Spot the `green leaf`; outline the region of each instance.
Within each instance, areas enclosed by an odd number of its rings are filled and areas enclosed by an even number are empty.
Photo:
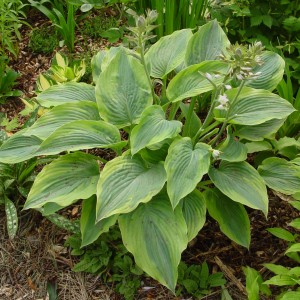
[[[173,32],[171,35],[168,35],[161,38],[153,45],[149,49],[145,56],[146,64],[151,66],[150,75],[155,78],[163,78],[169,73],[182,63],[184,59],[187,47],[186,46],[189,40],[193,35],[191,29],[184,29],[182,30]]]
[[[54,85],[49,88],[38,95],[36,99],[42,106],[47,107],[55,106],[66,103],[71,103],[83,101],[89,101],[96,102],[95,93],[95,88],[91,85],[84,83],[68,82],[64,84]]]
[[[169,138],[175,138],[181,130],[182,124],[181,122],[173,120],[169,121],[165,119],[165,114],[161,106],[154,105],[147,108],[143,113],[139,125],[135,126],[131,133],[131,154],[133,155],[142,149],[156,144],[161,142]]]
[[[20,131],[14,135],[4,142],[0,148],[0,162],[5,163],[13,164],[27,160],[35,156],[36,152],[39,148],[42,141],[38,138],[34,136],[25,136],[24,133],[26,133],[26,129],[21,131]]]
[[[282,228],[269,228],[266,230],[275,236],[286,241],[290,242],[294,242],[295,240],[295,238],[293,234],[286,230]]]
[[[118,215],[115,215],[100,221],[100,222],[96,223],[96,208],[97,200],[95,196],[90,198],[83,201],[82,208],[80,223],[80,226],[82,238],[81,248],[82,247],[86,246],[96,241],[101,234],[109,231],[109,228],[115,224],[118,218]]]
[[[285,121],[285,119],[273,119],[258,125],[250,126],[238,126],[240,125],[235,126],[236,128],[235,134],[241,138],[252,141],[263,141],[265,137],[266,138],[274,139],[275,138],[275,134],[283,124]]]
[[[285,254],[293,252],[300,252],[300,243],[295,243],[297,244],[294,244],[291,246],[286,250]]]
[[[230,43],[226,35],[218,23],[217,20],[213,20],[202,26],[200,28],[198,32],[196,32],[190,40],[187,46],[187,50],[185,60],[187,66],[200,63],[200,62],[210,60],[214,60],[218,59],[219,55],[226,52],[226,48],[230,47]]]
[[[257,141],[253,142],[250,142],[245,144],[245,145],[247,149],[247,153],[252,153],[264,151],[272,150],[272,146],[269,142],[265,141]]]
[[[289,226],[291,226],[299,230],[300,230],[300,218],[299,218],[292,220],[289,224]]]
[[[268,264],[264,264],[264,267],[271,271],[272,272],[277,275],[288,275],[289,273],[289,269],[286,268],[280,265],[277,265],[269,263],[270,264],[266,263]]]
[[[167,189],[171,202],[173,208],[175,208],[181,199],[191,193],[196,187],[203,177],[208,171],[210,165],[211,149],[209,145],[202,143],[197,143],[194,148],[192,141],[189,137],[176,139],[171,145],[165,163],[165,167],[167,174]]]
[[[151,94],[151,92],[145,71],[141,63],[135,58],[126,54],[125,50],[120,50],[115,56],[107,67],[100,75],[96,85],[96,96],[99,109],[100,115],[104,120],[114,124],[119,127],[123,127],[138,123],[144,109],[152,104],[153,100]]]
[[[100,221],[113,215],[123,213],[128,213],[134,210],[141,203],[145,203],[151,200],[153,196],[157,194],[163,187],[166,180],[166,173],[162,162],[148,167],[145,162],[139,157],[121,156],[112,160],[106,164],[101,174],[97,189],[97,221]]]
[[[244,206],[238,203],[233,201],[224,195],[216,189],[207,190],[204,194],[209,214],[213,218],[219,223],[221,231],[232,240],[238,244],[243,246],[249,249],[250,241],[250,221]]]
[[[204,225],[206,220],[206,208],[205,199],[201,193],[196,189],[194,191],[182,199],[180,203],[181,205],[184,218],[187,225],[188,239],[188,241],[190,241],[196,237],[198,233]]]
[[[98,109],[96,103],[88,101],[82,101],[80,102],[63,104],[55,107],[45,114],[40,118],[26,131],[24,135],[28,136],[33,135],[38,137],[43,140],[50,136],[56,129],[66,124],[76,120],[100,120]]]
[[[177,279],[177,268],[181,258],[181,254],[187,245],[187,228],[180,208],[172,209],[170,202],[165,194],[157,196],[151,201],[145,204],[141,204],[137,209],[130,213],[119,217],[119,224],[124,244],[128,250],[133,254],[136,264],[153,278],[157,280],[162,284],[168,287],[171,291],[175,292],[175,288]]]
[[[281,296],[279,299],[282,300],[296,300],[300,299],[300,291],[288,291],[286,292],[282,295]]]
[[[236,140],[234,136],[230,127],[227,127],[227,136],[225,140],[217,149],[221,152],[219,156],[220,159],[231,162],[236,162],[243,161],[247,159],[247,147],[243,144]]]
[[[296,281],[291,278],[291,276],[285,275],[277,275],[264,282],[264,284],[270,285],[283,286],[293,286],[297,284]]]
[[[40,208],[45,204],[50,202],[65,207],[71,204],[78,199],[85,199],[90,197],[96,193],[96,188],[99,175],[99,167],[97,162],[93,156],[80,152],[69,154],[63,156],[55,160],[48,165],[44,167],[42,171],[38,174],[30,191],[23,209],[36,208]]]
[[[193,110],[191,117],[189,126],[186,134],[190,137],[194,137],[196,135],[202,124],[201,120],[200,119],[197,115],[195,111]],[[180,103],[180,108],[186,120],[187,120],[189,112],[189,105],[190,104]],[[187,126],[187,123],[185,123],[185,126]]]
[[[248,299],[249,300],[259,300],[259,286],[258,279],[262,276],[260,276],[259,272],[254,269],[247,266],[248,267],[243,267],[243,272],[245,273],[246,277],[246,288]]]
[[[182,100],[188,98],[213,90],[214,88],[210,81],[206,78],[205,74],[208,73],[212,75],[211,81],[216,85],[218,85],[222,83],[226,74],[228,70],[228,66],[226,63],[219,61],[205,61],[196,65],[192,65],[181,71],[171,80],[167,88],[167,97],[170,102],[177,102]],[[220,75],[220,77],[214,77],[214,73]]]
[[[17,232],[18,228],[18,219],[17,210],[14,204],[10,199],[5,196],[4,195],[4,199],[6,218],[6,222],[8,234],[10,239],[13,239],[15,236]]]
[[[282,79],[284,71],[285,66],[285,62],[283,58],[279,55],[273,52],[269,51],[265,51],[261,56],[263,64],[254,68],[252,72],[254,73],[261,72],[257,79],[247,81],[246,84],[248,86],[257,89],[263,89],[271,91],[274,90]]]
[[[228,112],[215,109],[214,111],[216,120],[224,121],[227,115],[229,121],[228,122],[233,124],[248,125],[257,125],[273,119],[283,119],[290,115],[295,110],[289,102],[275,94],[265,90],[258,90],[248,87],[244,87],[238,95],[238,88],[227,91],[226,93],[229,100],[229,110]]]
[[[211,167],[209,171],[209,176],[217,188],[224,194],[234,201],[241,203],[255,209],[259,209],[263,211],[265,215],[267,215],[268,209],[268,199],[267,190],[263,180],[260,176],[258,172],[249,164],[245,162],[228,162],[222,161],[218,169]]]
[[[268,158],[264,160],[262,164],[258,167],[258,171],[268,186],[272,189],[287,195],[290,195],[300,191],[300,166],[297,166],[290,162],[280,158],[272,157],[273,158]]]
[[[57,154],[63,151],[73,151],[85,149],[100,148],[116,148],[124,146],[127,142],[122,142],[119,131],[114,125],[101,121],[78,120],[80,121],[74,121],[64,125],[52,133],[41,145],[38,151],[38,155],[44,155]]]

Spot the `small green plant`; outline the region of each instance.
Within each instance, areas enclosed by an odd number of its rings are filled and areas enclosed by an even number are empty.
[[[70,236],[65,243],[66,246],[70,246],[72,250],[71,254],[80,257],[80,261],[73,267],[73,271],[78,272],[87,272],[96,274],[101,276],[102,281],[104,282],[113,284],[114,288],[118,293],[123,295],[126,300],[132,300],[141,284],[141,276],[144,272],[139,268],[137,267],[132,258],[124,246],[122,245],[120,232],[117,227],[112,227],[108,233],[105,233],[91,245],[83,248],[81,247],[82,242],[80,234]]]
[[[67,11],[65,14],[64,6],[59,5],[55,7],[50,0],[42,0],[40,1],[28,0],[30,4],[41,12],[49,18],[54,26],[56,27],[62,39],[60,42],[60,46],[66,45],[70,52],[74,52],[75,38],[75,28],[76,24],[75,19],[75,15],[77,8],[72,4],[67,1]],[[51,6],[51,8],[48,8],[47,4]]]
[[[30,37],[29,46],[34,53],[38,53],[51,54],[59,44],[59,39],[57,30],[55,27],[41,26],[43,27],[33,29],[30,35]]]
[[[24,24],[28,25],[24,20],[26,16],[23,10],[25,4],[20,0],[1,0],[0,5],[0,56],[4,56],[7,52],[12,54],[16,59],[19,51],[17,41],[21,39],[20,31],[20,27]]]
[[[263,266],[276,275],[265,281],[264,281],[258,271],[248,267],[244,268],[247,284],[247,292],[249,300],[259,300],[260,292],[270,297],[271,292],[268,286],[271,285],[280,287],[280,294],[276,296],[276,299],[281,300],[285,300],[298,299],[300,296],[300,267],[298,266],[292,268],[288,268],[284,266],[271,263],[267,263]],[[300,250],[299,235],[291,233],[290,231],[279,227],[275,228],[269,228],[268,231],[275,236],[289,243],[288,248],[284,254],[298,263],[300,265],[300,258],[299,254]],[[300,218],[292,220],[289,225],[297,230],[300,230]],[[289,203],[300,211],[300,201],[294,200]]]
[[[184,293],[192,296],[196,298],[196,299],[200,299],[205,296],[210,294],[213,288],[225,286],[226,282],[223,276],[223,273],[219,272],[210,274],[208,265],[205,261],[200,265],[195,265],[187,266],[185,263],[181,262],[178,269],[178,282],[179,288],[177,291],[177,295]]]
[[[266,217],[268,212],[268,199],[267,186],[276,191],[289,195],[300,193],[299,165],[297,159],[288,160],[274,155],[262,161],[257,169],[248,162],[248,149],[244,141],[262,141],[278,131],[284,121],[295,109],[289,102],[272,92],[281,80],[284,72],[284,61],[278,54],[264,50],[260,41],[249,45],[231,44],[216,19],[202,26],[194,33],[189,29],[180,30],[162,38],[148,49],[146,43],[153,37],[152,32],[157,16],[156,11],[148,11],[147,15],[135,16],[135,26],[128,28],[132,34],[130,41],[136,48],[116,47],[99,52],[93,59],[93,77],[95,85],[73,82],[51,86],[35,98],[42,106],[52,108],[32,125],[9,138],[0,148],[0,163],[17,163],[39,156],[60,155],[39,173],[29,193],[24,209],[43,209],[44,215],[51,214],[83,198],[83,207],[80,223],[83,247],[90,244],[117,222],[126,248],[133,256],[137,265],[145,272],[175,293],[181,254],[205,224],[206,211],[218,222],[223,233],[235,242],[247,248],[250,244],[250,220],[245,206],[260,210]],[[196,113],[197,97],[210,92],[210,109],[200,118]],[[109,149],[90,152],[94,148]],[[161,85],[160,92],[155,88],[157,83]]]
[[[70,62],[67,56],[62,55],[61,53],[57,52],[52,60],[50,68],[44,73],[40,74],[37,80],[37,90],[40,92],[45,90],[54,85],[63,83],[68,82],[76,82],[80,80],[85,73],[86,65],[84,60],[74,60]]]
[[[16,84],[16,80],[18,79],[19,75],[19,74],[7,66],[7,58],[3,56],[0,56],[0,104],[4,104],[8,97],[14,97],[21,96],[22,92],[18,90],[14,90],[13,88]]]

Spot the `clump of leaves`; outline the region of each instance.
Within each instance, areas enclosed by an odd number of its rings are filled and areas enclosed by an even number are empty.
[[[281,300],[298,299],[300,296],[300,267],[298,266],[290,268],[272,263],[265,263],[264,267],[276,275],[265,281],[263,279],[259,272],[249,267],[243,269],[246,277],[248,300],[260,300],[260,293],[269,296],[271,295],[271,291],[268,286],[270,285],[280,287],[280,294],[275,299]],[[292,259],[298,264],[300,264],[300,258],[299,254],[300,250],[299,235],[291,232],[283,228],[278,227],[276,228],[269,228],[268,231],[275,236],[289,243],[288,248],[285,253],[285,255]],[[293,197],[299,200],[294,200],[289,203],[300,212],[300,195],[298,194]],[[300,230],[300,218],[296,218],[289,223],[289,225],[297,230]]]
[[[7,58],[3,56],[0,56],[0,104],[4,104],[8,97],[14,97],[21,96],[22,92],[19,90],[14,90],[13,88],[16,84],[16,80],[18,79],[19,75],[19,74],[7,66]]]
[[[29,46],[34,53],[38,53],[51,54],[59,44],[59,38],[57,30],[53,27],[45,26],[41,26],[43,27],[33,29],[30,35],[30,37]]]
[[[275,134],[289,115],[295,111],[292,104],[272,92],[281,80],[284,70],[284,60],[277,54],[263,50],[260,42],[247,46],[247,51],[236,51],[230,55],[231,44],[224,32],[215,20],[200,27],[196,34],[190,29],[184,29],[162,38],[148,49],[146,45],[151,38],[157,13],[149,10],[145,16],[135,16],[135,26],[130,27],[134,49],[119,47],[101,51],[93,58],[93,79],[96,85],[74,82],[69,82],[52,86],[37,96],[37,101],[44,107],[53,108],[36,121],[32,126],[10,137],[0,148],[0,163],[17,163],[38,156],[61,155],[39,173],[25,203],[25,208],[43,209],[44,215],[50,214],[79,200],[84,199],[80,224],[83,247],[93,243],[118,221],[124,245],[133,256],[138,267],[175,293],[178,274],[177,269],[181,259],[181,254],[204,225],[207,211],[218,222],[223,233],[235,242],[247,248],[250,244],[250,220],[245,206],[260,210],[266,217],[268,212],[268,187],[291,196],[300,192],[299,173],[300,167],[296,159],[277,157],[276,151],[256,168],[247,161],[248,153],[247,142],[275,140]],[[210,106],[202,119],[196,114],[197,98],[209,92]],[[112,149],[115,153],[108,161],[99,155],[92,155],[85,150],[97,148]],[[247,67],[240,64],[241,58],[251,64]],[[161,94],[157,94],[156,84],[161,84]]]
[[[209,295],[212,291],[213,288],[225,286],[226,282],[223,276],[223,272],[218,272],[210,274],[208,265],[205,261],[200,265],[191,265],[189,266],[182,262],[180,262],[178,270],[178,282],[179,288],[176,294],[182,294],[182,293],[190,295],[196,298],[196,299],[200,299],[206,295]]]
[[[123,296],[127,300],[132,300],[141,284],[141,276],[143,272],[134,262],[131,256],[121,242],[121,237],[120,232],[117,227],[112,227],[109,232],[104,234],[91,245],[83,248],[81,246],[82,243],[80,235],[74,235],[68,238],[65,244],[66,246],[70,246],[72,250],[71,254],[80,257],[80,261],[73,267],[73,271],[78,272],[82,272],[82,271],[96,274],[101,276],[101,280],[106,283],[113,283],[114,289]]]
[[[68,82],[76,82],[80,80],[85,73],[86,65],[84,60],[73,60],[71,63],[68,58],[68,57],[58,52],[57,52],[52,60],[50,68],[44,73],[39,75],[37,82],[37,88],[40,92],[45,90],[54,85],[63,83]]]

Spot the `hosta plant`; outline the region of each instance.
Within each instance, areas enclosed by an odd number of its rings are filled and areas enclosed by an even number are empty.
[[[138,266],[147,273],[174,292],[177,279],[177,268],[183,251],[204,225],[207,211],[220,225],[221,230],[236,243],[248,248],[250,241],[250,223],[245,206],[260,210],[267,216],[268,210],[267,185],[274,189],[291,195],[300,191],[300,169],[297,158],[291,161],[282,158],[270,157],[264,161],[257,171],[247,160],[247,147],[243,141],[254,142],[274,139],[274,134],[290,114],[295,110],[291,104],[272,92],[282,78],[285,63],[280,56],[271,52],[264,52],[259,42],[249,46],[232,45],[216,21],[211,21],[194,33],[189,29],[180,30],[162,38],[145,52],[145,43],[150,39],[156,15],[153,11],[144,16],[136,17],[136,27],[130,28],[135,49],[131,50],[119,47],[99,52],[93,60],[95,86],[76,82],[53,86],[38,95],[37,100],[43,107],[53,107],[29,128],[18,132],[7,140],[0,149],[0,163],[15,163],[35,157],[62,154],[42,170],[37,177],[28,196],[24,209],[43,209],[44,215],[49,215],[79,200],[84,198],[81,219],[82,247],[89,245],[118,221],[124,245],[133,255]],[[211,91],[211,106],[204,118],[199,118],[195,112],[198,96]],[[116,154],[101,149],[112,149]]]

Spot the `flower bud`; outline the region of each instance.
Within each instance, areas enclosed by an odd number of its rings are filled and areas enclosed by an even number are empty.
[[[144,16],[139,16],[137,19],[136,24],[138,28],[144,30],[146,27],[146,20]]]
[[[215,159],[219,157],[221,152],[218,150],[213,150],[212,153],[213,158]]]
[[[211,74],[207,73],[205,73],[205,77],[209,80],[211,81],[213,79]]]
[[[155,22],[158,16],[158,14],[156,10],[152,10],[148,13],[147,17],[149,21],[149,23],[151,23]]]
[[[225,85],[225,89],[227,90],[231,90],[232,88],[232,86],[230,85]]]
[[[215,109],[220,110],[227,110],[227,108],[221,104],[217,106],[216,105]]]
[[[227,104],[229,100],[228,99],[226,95],[219,95],[218,100],[219,103],[223,106]]]

